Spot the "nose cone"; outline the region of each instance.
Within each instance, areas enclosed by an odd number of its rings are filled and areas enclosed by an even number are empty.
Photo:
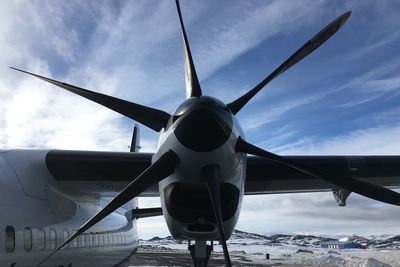
[[[232,131],[232,116],[227,111],[220,109],[216,109],[204,106],[198,106],[184,114],[179,120],[175,129],[175,134],[179,141],[186,147],[192,150],[200,152],[207,152],[221,147],[228,139]]]

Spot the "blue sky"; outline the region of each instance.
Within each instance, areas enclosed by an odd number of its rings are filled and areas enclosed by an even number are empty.
[[[204,1],[182,1],[181,5],[195,63],[204,93],[217,97],[226,103],[232,101],[263,79],[305,42],[332,20],[349,9],[353,12],[347,24],[330,40],[315,52],[271,83],[237,115],[249,141],[279,154],[400,154],[400,94],[400,29],[398,25],[399,1]],[[88,101],[27,76],[9,70],[8,66],[18,67],[93,90],[172,112],[185,96],[182,44],[174,1],[136,0],[132,1],[104,1],[100,4],[92,1],[20,1],[0,3],[0,115],[0,148],[50,148],[127,151],[131,133],[132,121]],[[338,208],[330,193],[256,196],[245,198],[238,228],[261,233],[293,232],[310,233],[397,233],[400,209],[351,194],[346,208]],[[163,218],[143,220],[139,225],[143,237],[168,234]],[[142,127],[142,145],[144,151],[155,151],[158,134]],[[140,199],[143,206],[157,205],[156,199]]]

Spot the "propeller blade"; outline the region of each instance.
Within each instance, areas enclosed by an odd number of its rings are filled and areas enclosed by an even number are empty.
[[[226,267],[231,267],[231,263],[229,253],[227,246],[225,232],[223,227],[222,216],[221,197],[220,193],[221,187],[220,189],[219,174],[219,170],[218,166],[213,165],[209,166],[206,166],[203,170],[204,175],[207,181],[207,187],[215,219],[216,219],[218,229],[221,239],[225,261]]]
[[[347,20],[351,14],[351,11],[348,11],[333,21],[324,28],[312,38],[307,42],[298,50],[293,54],[282,64],[266,78],[257,85],[255,87],[239,98],[232,102],[227,105],[234,114],[238,112],[266,85],[275,78],[277,77],[297,63],[307,56],[319,47],[338,31],[344,24]]]
[[[141,123],[146,126],[156,131],[159,131],[167,125],[170,115],[166,112],[127,101],[103,94],[94,92],[65,83],[42,76],[26,71],[12,67],[10,67],[11,69],[31,75],[69,91],[99,104],[117,112],[123,115]]]
[[[332,184],[372,199],[394,205],[400,206],[400,194],[394,191],[369,183],[341,174],[322,169],[314,166],[291,160],[264,150],[248,143],[239,137],[236,146],[236,151],[239,152],[255,155],[278,162],[316,178],[324,180]]]
[[[176,5],[179,17],[181,28],[183,43],[184,47],[185,65],[186,88],[186,94],[187,98],[192,97],[199,97],[203,94],[202,93],[199,81],[196,72],[190,49],[188,40],[185,29],[181,12],[179,0],[176,0]]]
[[[58,251],[70,242],[111,213],[126,203],[140,194],[153,185],[172,174],[179,163],[178,157],[171,149],[165,153],[156,161],[126,187],[109,203],[101,210],[78,229],[77,232],[72,235],[66,240],[55,250],[41,262],[38,266],[43,263]]]

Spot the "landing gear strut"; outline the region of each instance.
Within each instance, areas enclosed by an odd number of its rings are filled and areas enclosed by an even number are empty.
[[[194,267],[206,267],[212,251],[213,249],[213,244],[211,240],[211,245],[207,245],[206,241],[195,241],[195,245],[191,244],[191,240],[190,242],[189,240],[188,249],[190,252],[192,259],[193,259]]]

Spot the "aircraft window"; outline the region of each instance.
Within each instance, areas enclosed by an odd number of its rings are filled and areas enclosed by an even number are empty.
[[[32,232],[31,228],[27,227],[24,230],[24,249],[27,251],[31,251],[32,249]]]
[[[92,247],[93,245],[93,234],[89,234],[88,237],[89,235],[89,242],[90,243],[86,242],[89,247]]]
[[[64,241],[68,239],[69,235],[67,230],[65,230],[63,231]],[[67,245],[62,248],[63,249],[67,248],[65,247],[70,247],[71,245],[71,243],[68,243]]]
[[[38,229],[38,247],[40,250],[44,250],[45,248],[45,233],[44,229]]]
[[[108,244],[108,236],[109,235],[105,234],[102,236],[104,237],[104,241],[103,241],[105,246],[109,245]]]
[[[90,238],[91,240],[91,235],[89,234],[85,234],[85,240],[86,246],[90,246],[89,247],[91,246]]]
[[[85,247],[85,239],[83,235],[79,235],[81,236],[78,236],[78,246],[81,247]]]
[[[15,231],[13,227],[12,226],[8,226],[5,228],[6,236],[5,244],[6,246],[6,251],[9,252],[13,252],[15,248]]]
[[[75,248],[78,247],[78,238],[75,238],[72,242],[72,246]],[[76,233],[76,232],[77,231],[73,232]]]
[[[98,235],[96,234],[94,234],[94,246],[98,246]]]
[[[82,235],[78,235],[80,236],[77,236],[76,240],[77,238],[77,247],[82,247]]]
[[[103,246],[103,234],[99,234],[99,246]]]
[[[50,232],[50,247],[51,249],[55,249],[57,245],[57,238],[56,231],[53,229],[51,229]]]

